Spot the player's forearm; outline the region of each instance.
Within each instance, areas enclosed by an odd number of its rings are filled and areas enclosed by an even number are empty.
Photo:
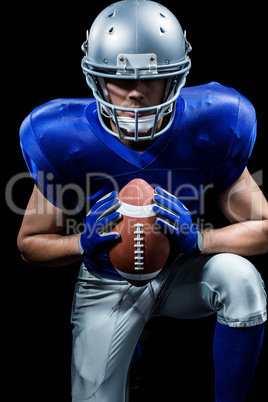
[[[56,267],[67,265],[83,258],[78,247],[78,242],[79,234],[68,236],[63,236],[56,234],[41,234],[39,235],[26,236],[18,240],[18,247],[21,253],[23,260],[30,264],[35,266]]]
[[[203,249],[202,254],[228,253],[232,253],[244,256],[258,255],[268,253],[268,220],[260,220],[258,221],[247,221],[233,224],[223,228],[203,231]]]

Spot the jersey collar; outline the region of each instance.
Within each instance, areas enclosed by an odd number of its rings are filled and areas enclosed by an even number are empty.
[[[103,128],[99,121],[96,102],[87,106],[85,110],[87,120],[91,130],[97,138],[119,157],[136,168],[143,169],[150,165],[161,153],[169,143],[178,130],[185,108],[184,101],[180,96],[177,101],[175,118],[170,129],[168,130],[155,140],[150,147],[141,153],[135,151],[129,148],[114,137]]]

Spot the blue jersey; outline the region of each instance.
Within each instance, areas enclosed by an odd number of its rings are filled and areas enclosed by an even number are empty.
[[[253,148],[256,136],[256,118],[255,111],[251,103],[234,89],[225,87],[217,83],[211,83],[205,85],[183,88],[177,102],[175,118],[171,128],[163,134],[142,154],[130,149],[106,131],[99,122],[95,99],[56,99],[37,108],[23,121],[20,133],[22,151],[28,167],[39,189],[48,200],[71,215],[78,211],[83,218],[97,200],[114,189],[118,191],[134,178],[142,178],[154,187],[160,186],[179,198],[192,213],[193,221],[196,221],[200,213],[202,195],[209,185],[218,192],[222,192],[234,183],[243,172]],[[88,268],[103,274],[118,276],[107,255],[100,255],[85,261]]]

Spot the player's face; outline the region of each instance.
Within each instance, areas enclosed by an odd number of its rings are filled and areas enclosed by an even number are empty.
[[[107,79],[106,82],[107,87],[111,101],[114,105],[123,107],[132,108],[143,108],[152,106],[156,106],[162,102],[166,86],[166,79],[150,79],[146,80],[118,79]],[[134,113],[129,113],[118,111],[118,115],[132,117]]]
[[[117,106],[129,108],[144,108],[158,105],[162,103],[166,87],[167,80],[165,79],[136,80],[130,79],[106,79],[106,85],[110,97],[111,103]],[[117,115],[121,117],[128,117],[135,118],[135,112],[129,112],[117,111]],[[137,117],[142,117],[147,115],[154,114],[154,111],[144,113],[139,113]],[[160,127],[162,123],[160,119],[156,132]],[[113,130],[116,130],[116,126],[112,124]]]

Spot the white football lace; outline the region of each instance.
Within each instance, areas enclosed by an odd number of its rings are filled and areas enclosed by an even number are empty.
[[[144,270],[144,255],[143,257],[144,252],[142,249],[144,246],[145,245],[141,243],[144,241],[143,233],[144,235],[143,229],[144,225],[139,223],[135,224],[134,225],[135,229],[134,233],[136,236],[134,239],[135,243],[134,246],[136,250],[134,251],[135,257],[135,270]]]

